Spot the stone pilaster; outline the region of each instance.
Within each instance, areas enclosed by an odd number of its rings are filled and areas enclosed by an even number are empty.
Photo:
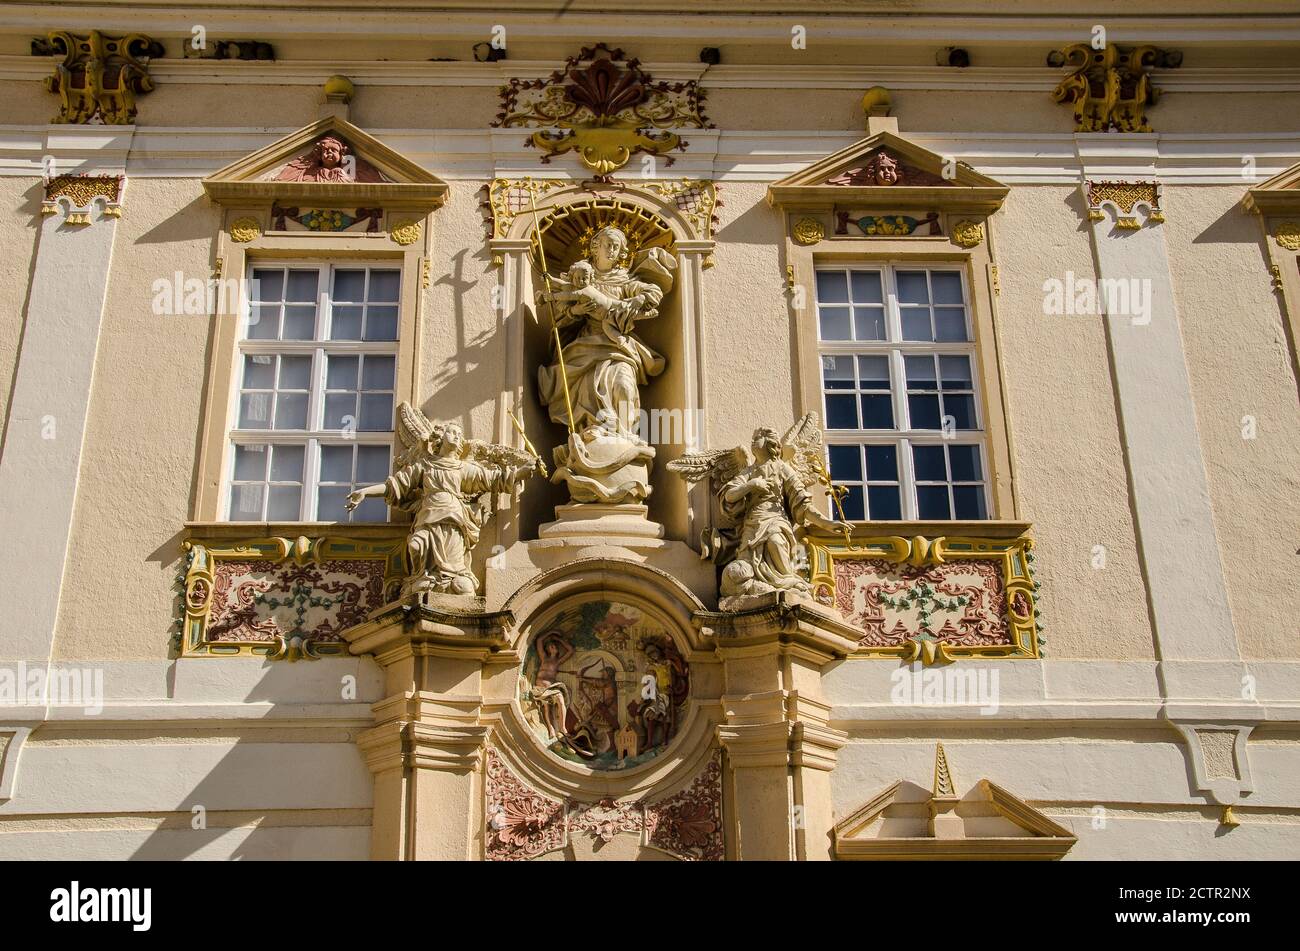
[[[821,682],[823,670],[855,647],[852,629],[831,609],[777,592],[745,611],[702,615],[701,620],[715,635],[723,665],[725,722],[718,727],[718,737],[727,752],[731,834],[737,860],[818,860],[831,858],[833,814],[829,777],[846,734],[829,726],[830,708],[824,698]]]
[[[375,779],[371,858],[465,860],[480,858],[482,850],[479,805],[483,796],[483,752],[489,728],[481,724],[483,669],[489,658],[508,647],[503,631],[513,621],[509,612],[483,613],[481,599],[427,596],[415,596],[390,604],[344,635],[353,654],[373,654],[386,674],[385,698],[374,705],[375,726],[358,736],[358,745]]]

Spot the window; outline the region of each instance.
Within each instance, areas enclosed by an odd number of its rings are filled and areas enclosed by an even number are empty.
[[[383,481],[389,471],[392,445],[400,281],[399,268],[347,265],[278,265],[258,263],[250,268],[250,300],[239,337],[230,454],[228,517],[233,521],[387,521],[387,509],[382,499],[367,499],[351,514],[344,509],[345,498],[356,487]]]
[[[977,393],[968,291],[961,267],[898,265],[864,267],[818,267],[815,272],[819,356],[828,459],[833,482],[848,489],[842,504],[850,520],[939,519],[977,520],[989,518],[985,440]]]

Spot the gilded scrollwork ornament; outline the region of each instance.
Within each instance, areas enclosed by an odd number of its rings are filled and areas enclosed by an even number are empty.
[[[977,246],[984,240],[984,229],[982,223],[968,220],[956,222],[952,229],[952,237],[955,243],[964,248],[972,248]]]
[[[46,89],[60,96],[60,108],[50,122],[57,124],[88,124],[97,117],[106,125],[129,125],[134,123],[137,113],[136,96],[153,91],[155,84],[148,71],[149,58],[163,55],[163,49],[158,42],[140,32],[114,38],[95,30],[83,37],[66,31],[49,32],[47,43],[50,52],[63,55],[63,60],[45,81]]]
[[[825,226],[815,218],[805,217],[798,220],[793,226],[792,235],[797,242],[804,245],[816,244],[825,238]]]
[[[675,83],[655,81],[636,59],[627,59],[623,51],[599,43],[568,59],[563,67],[542,80],[511,79],[501,91],[502,107],[492,125],[505,128],[521,126],[537,128],[528,143],[544,152],[542,162],[572,150],[597,179],[606,180],[639,152],[662,157],[672,165],[671,151],[684,149],[687,143],[672,129],[686,127],[711,128],[701,109],[704,94],[695,80]]]
[[[1068,66],[1072,72],[1053,89],[1052,97],[1055,102],[1073,104],[1075,128],[1077,132],[1151,132],[1145,109],[1157,101],[1159,91],[1150,80],[1150,70],[1156,66],[1172,68],[1181,64],[1181,53],[1163,50],[1148,45],[1125,49],[1112,45],[1097,49],[1088,44],[1076,44],[1051,54],[1047,60],[1050,66]]]
[[[1300,222],[1289,220],[1280,223],[1276,228],[1275,237],[1279,246],[1292,251],[1300,251]]]

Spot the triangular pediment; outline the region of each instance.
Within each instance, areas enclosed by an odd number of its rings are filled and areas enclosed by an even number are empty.
[[[1248,211],[1256,211],[1262,214],[1290,214],[1300,212],[1300,162],[1249,190],[1243,200],[1243,206]]]
[[[881,130],[768,186],[768,200],[771,205],[792,208],[810,208],[852,204],[859,207],[925,207],[987,215],[999,207],[1010,189],[961,162],[947,163],[944,157],[891,132]]]
[[[1046,860],[1060,859],[1078,840],[1071,832],[998,785],[984,778],[958,798],[941,746],[937,750],[934,790],[927,790],[908,781],[896,782],[835,825],[833,832],[835,858],[843,860],[1003,859]]]
[[[448,188],[446,183],[397,151],[342,118],[332,116],[321,119],[225,167],[203,181],[206,194],[220,204],[253,204],[266,201],[327,203],[345,201],[389,207],[436,208],[444,202]]]

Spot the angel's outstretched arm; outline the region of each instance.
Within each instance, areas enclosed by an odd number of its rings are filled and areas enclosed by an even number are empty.
[[[386,484],[375,484],[359,488],[350,493],[345,503],[345,507],[347,511],[351,511],[357,507],[365,498],[372,497],[382,497],[386,494],[387,488]]]

